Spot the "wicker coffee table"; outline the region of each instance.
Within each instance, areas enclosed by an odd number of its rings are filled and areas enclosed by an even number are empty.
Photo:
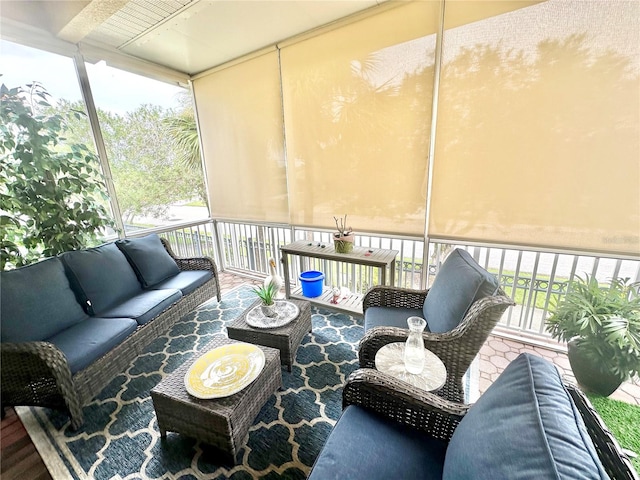
[[[297,350],[303,338],[307,333],[312,331],[310,302],[306,301],[290,299],[286,300],[298,306],[299,315],[290,323],[281,327],[268,329],[255,328],[247,324],[245,316],[261,301],[258,300],[245,310],[242,315],[227,326],[228,337],[253,344],[275,348],[279,350],[282,364],[287,366],[289,371],[291,371]]]
[[[217,448],[226,455],[224,460],[235,463],[235,457],[238,451],[243,445],[250,426],[261,409],[267,401],[282,385],[282,378],[278,350],[260,346],[265,355],[265,364],[263,369],[255,380],[240,392],[227,397],[209,400],[199,399],[188,394],[184,382],[185,374],[198,357],[208,351],[220,346],[237,342],[219,334],[197,354],[174,372],[165,378],[151,390],[151,394],[161,435],[165,437],[167,431],[176,432],[193,437]]]

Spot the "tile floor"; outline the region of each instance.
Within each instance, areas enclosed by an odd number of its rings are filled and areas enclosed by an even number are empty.
[[[528,344],[512,339],[503,338],[496,335],[491,335],[480,352],[480,373],[479,388],[482,393],[493,382],[510,361],[523,352],[530,352],[542,356],[554,363],[559,369],[565,379],[575,383],[566,352],[557,351],[557,348]],[[640,382],[637,378],[626,382],[609,397],[636,405],[640,405]]]

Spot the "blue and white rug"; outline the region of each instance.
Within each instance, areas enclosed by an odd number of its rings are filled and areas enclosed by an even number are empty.
[[[205,444],[175,433],[169,433],[166,440],[161,440],[149,391],[163,378],[199,351],[215,334],[226,333],[225,324],[240,315],[256,298],[249,286],[243,285],[224,294],[221,303],[212,300],[178,321],[168,333],[154,341],[128,369],[112,381],[84,410],[85,425],[77,431],[70,430],[67,415],[46,408],[22,407],[15,408],[54,479],[220,479],[281,478],[302,479],[306,477],[327,436],[340,415],[342,386],[347,376],[358,367],[357,344],[363,335],[362,320],[346,314],[312,308],[313,333],[306,335],[297,353],[297,358],[291,373],[283,369],[283,388],[274,395],[262,409],[251,427],[246,446],[239,451],[235,467],[218,464],[216,452]]]

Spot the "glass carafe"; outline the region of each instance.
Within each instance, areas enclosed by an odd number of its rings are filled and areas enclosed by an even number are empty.
[[[420,317],[412,316],[407,319],[408,326],[410,332],[405,344],[404,359],[405,368],[408,373],[417,374],[421,373],[424,367],[424,343],[422,335],[426,325],[426,321]]]

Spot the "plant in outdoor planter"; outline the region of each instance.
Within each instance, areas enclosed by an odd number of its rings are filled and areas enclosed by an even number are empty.
[[[355,236],[351,227],[346,226],[347,215],[345,214],[344,218],[340,218],[334,217],[337,229],[337,231],[334,235],[334,245],[336,253],[350,253],[353,249]]]
[[[262,313],[267,317],[273,317],[277,316],[277,312],[276,308],[275,299],[278,292],[278,287],[272,282],[267,283],[269,284],[258,286],[254,286],[253,289],[256,294],[260,299],[262,301],[261,308]]]
[[[583,279],[579,277],[572,282],[567,293],[552,310],[552,314],[547,320],[546,328],[554,338],[568,342],[568,354],[571,367],[578,383],[585,389],[604,396],[610,395],[630,376],[639,374],[640,368],[640,283],[630,283],[628,279],[614,278],[607,285],[601,286],[595,278],[587,276]]]

